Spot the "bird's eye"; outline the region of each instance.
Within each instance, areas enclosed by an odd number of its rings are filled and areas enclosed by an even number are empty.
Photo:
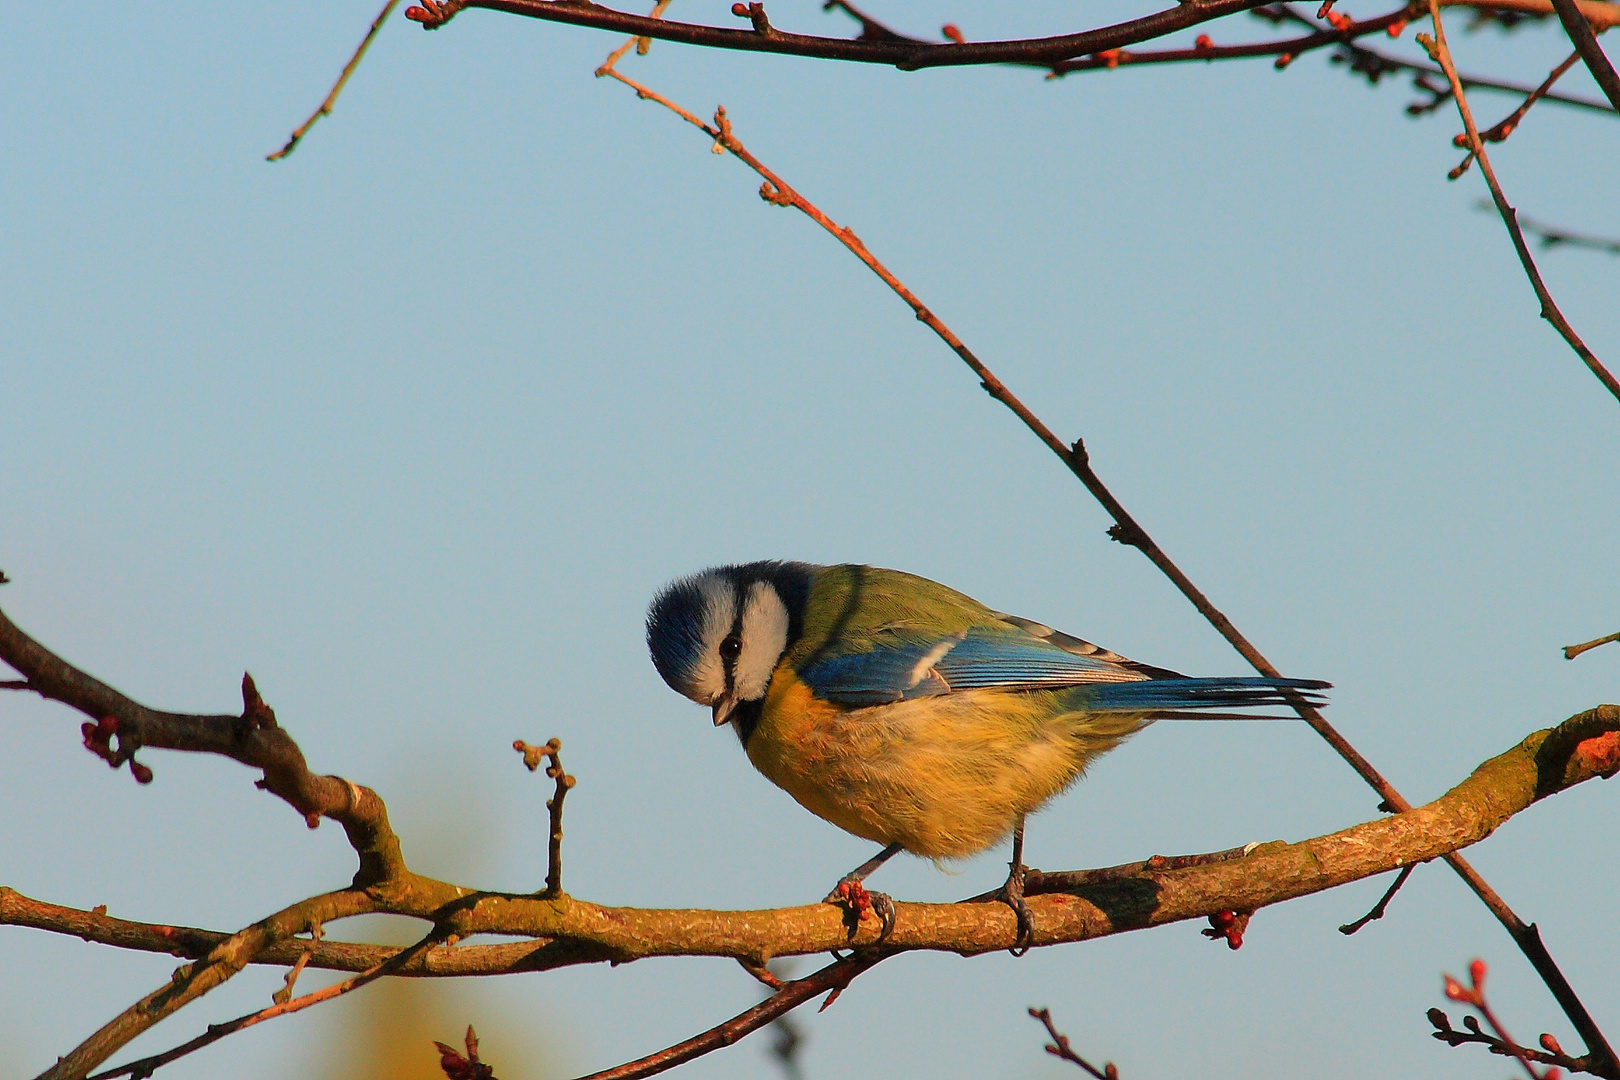
[[[741,642],[739,637],[734,634],[724,639],[719,646],[719,653],[723,660],[730,662],[737,658],[741,650]]]

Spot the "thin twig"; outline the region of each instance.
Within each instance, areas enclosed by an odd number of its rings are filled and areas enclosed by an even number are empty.
[[[1530,108],[1539,100],[1547,95],[1551,88],[1580,57],[1578,52],[1572,52],[1566,59],[1554,68],[1540,85],[1530,93],[1517,109],[1495,125],[1480,132],[1480,138],[1486,142],[1502,142],[1515,130]],[[1464,160],[1447,175],[1449,179],[1455,180],[1465,172],[1475,157],[1470,149]],[[1467,134],[1460,134],[1454,137],[1453,144],[1461,147],[1467,144]]]
[[[781,989],[764,1001],[720,1025],[655,1053],[610,1069],[590,1074],[579,1080],[634,1080],[663,1072],[683,1063],[729,1045],[771,1023],[800,1005],[824,993],[829,995],[821,1009],[826,1008],[857,976],[888,957],[895,955],[895,950],[873,948],[855,952],[805,977],[784,984]]]
[[[1449,999],[1472,1006],[1477,1009],[1498,1035],[1501,1043],[1513,1057],[1517,1059],[1531,1080],[1552,1080],[1552,1077],[1537,1072],[1524,1050],[1511,1038],[1485,998],[1483,987],[1487,971],[1486,964],[1477,958],[1470,966],[1471,986],[1465,987],[1456,979],[1448,975],[1444,979],[1445,994]]]
[[[288,141],[280,150],[267,155],[266,161],[277,161],[283,159],[293,151],[304,136],[320,118],[330,114],[338,96],[363,57],[380,28],[400,1],[386,0],[385,5],[373,21],[367,33],[353,54],[323,102],[291,135]]]
[[[637,51],[638,55],[647,55],[650,49],[651,38],[643,36],[639,37],[632,36],[622,45],[609,55],[603,66],[611,69],[633,46]],[[658,0],[650,13],[649,18],[661,18],[672,0]]]
[[[1572,52],[1569,57],[1552,69],[1548,76],[1526,99],[1517,109],[1495,125],[1481,132],[1482,139],[1489,142],[1500,142],[1505,140],[1517,127],[1530,108],[1539,100],[1546,96],[1554,85],[1579,58],[1579,52]],[[1465,136],[1457,136],[1461,140],[1465,140]]]
[[[1376,19],[1342,25],[1339,29],[1343,39],[1338,43],[1341,51],[1332,58],[1334,63],[1348,63],[1350,72],[1365,76],[1374,86],[1390,71],[1413,72],[1417,86],[1434,96],[1435,101],[1407,107],[1409,114],[1416,116],[1431,112],[1451,96],[1449,87],[1443,89],[1434,87],[1421,77],[1426,74],[1445,74],[1441,67],[1384,54],[1363,44],[1360,39],[1369,35],[1362,31],[1384,23],[1392,35],[1404,28],[1402,20],[1385,23],[1388,15]],[[1534,88],[1516,83],[1459,73],[1461,84],[1468,90],[1480,89],[1519,95],[1535,93]],[[1255,9],[1251,14],[1277,23],[1284,22],[1315,28],[1318,24],[1285,3]],[[1617,115],[1616,110],[1603,101],[1543,91],[1541,96],[1552,102]],[[1303,43],[1317,41],[1325,32],[1319,31],[1307,38],[1294,39],[1293,43],[1303,47]],[[1402,14],[1411,14],[1412,7],[1402,9]],[[1130,54],[1133,58],[1150,54]]]
[[[273,1004],[283,1004],[291,1000],[297,981],[317,948],[323,933],[322,923],[316,922],[311,926],[309,944],[301,953],[291,969],[286,974],[283,987],[272,995]]]
[[[1032,1007],[1028,1009],[1029,1015],[1043,1023],[1052,1042],[1044,1047],[1047,1053],[1074,1064],[1097,1080],[1118,1080],[1119,1072],[1113,1063],[1105,1063],[1103,1069],[1099,1069],[1073,1051],[1069,1039],[1057,1030],[1051,1016],[1049,1009]]]
[[[1369,923],[1383,918],[1388,905],[1397,892],[1401,889],[1413,872],[1416,864],[1409,864],[1401,869],[1395,880],[1371,910],[1365,915],[1351,923],[1342,925],[1337,929],[1344,935],[1352,935]]]
[[[563,836],[562,824],[564,800],[568,791],[576,785],[576,778],[565,773],[560,762],[561,739],[553,738],[541,746],[531,746],[519,739],[513,743],[513,748],[523,754],[525,766],[532,772],[536,770],[542,757],[550,759],[545,774],[556,782],[553,797],[546,803],[549,814],[548,849],[548,865],[545,888],[538,896],[549,899],[562,896],[562,858],[561,851]]]
[[[1484,1045],[1491,1053],[1503,1056],[1524,1057],[1534,1062],[1571,1071],[1596,1074],[1590,1057],[1574,1057],[1564,1052],[1557,1039],[1550,1034],[1544,1033],[1541,1037],[1541,1049],[1512,1046],[1503,1038],[1482,1031],[1476,1018],[1465,1014],[1462,1021],[1466,1030],[1459,1031],[1452,1027],[1449,1017],[1440,1008],[1430,1008],[1425,1015],[1436,1031],[1431,1032],[1432,1037],[1453,1047],[1470,1044]]]
[[[1566,660],[1572,660],[1584,652],[1611,642],[1620,641],[1620,632],[1608,635],[1577,645],[1563,647],[1564,656]]]
[[[1521,263],[1541,304],[1541,316],[1553,326],[1611,394],[1620,402],[1620,383],[1596,357],[1566,320],[1544,283],[1519,226],[1514,209],[1506,200],[1487,155],[1453,62],[1445,37],[1439,0],[1427,0],[1436,36],[1419,35],[1418,40],[1445,72],[1464,126],[1469,148],[1478,162],[1498,211],[1509,233]],[[1620,1061],[1610,1056],[1620,1071]]]

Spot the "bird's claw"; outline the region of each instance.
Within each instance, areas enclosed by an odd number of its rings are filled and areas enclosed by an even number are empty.
[[[826,897],[824,902],[844,904],[853,918],[855,926],[869,910],[880,919],[880,932],[876,944],[880,944],[889,937],[895,927],[896,911],[892,898],[884,893],[867,890],[860,880],[845,879],[840,881],[833,891]]]
[[[1008,879],[995,899],[1008,905],[1016,916],[1017,932],[1014,945],[1008,950],[1016,958],[1026,954],[1033,945],[1034,923],[1032,914],[1024,898],[1024,881],[1028,868],[1015,862],[1011,868]]]

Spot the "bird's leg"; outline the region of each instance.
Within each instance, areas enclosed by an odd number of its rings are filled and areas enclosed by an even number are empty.
[[[1024,832],[1024,815],[1019,815],[1014,826],[1012,856],[1008,878],[996,898],[1011,907],[1017,919],[1017,934],[1014,945],[1009,951],[1015,956],[1025,955],[1031,946],[1034,930],[1033,917],[1024,899],[1024,883],[1028,868],[1023,864],[1022,855]]]
[[[873,857],[841,878],[832,892],[823,901],[847,904],[858,923],[861,912],[869,906],[879,918],[881,923],[879,942],[887,938],[895,926],[895,909],[892,899],[884,893],[868,891],[863,884],[865,878],[903,849],[898,842],[885,847]]]

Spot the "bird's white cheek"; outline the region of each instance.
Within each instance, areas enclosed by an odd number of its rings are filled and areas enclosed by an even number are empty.
[[[744,604],[740,638],[742,647],[735,666],[733,678],[733,697],[737,700],[758,700],[764,696],[777,663],[786,647],[789,619],[786,608],[775,589],[766,582],[756,582],[750,587]]]

